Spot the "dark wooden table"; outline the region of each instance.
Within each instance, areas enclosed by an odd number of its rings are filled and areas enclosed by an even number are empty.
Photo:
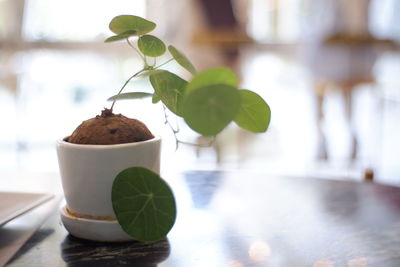
[[[400,188],[386,186],[370,183],[362,183],[305,178],[275,178],[264,175],[241,172],[215,172],[194,171],[165,177],[176,194],[178,206],[178,218],[176,224],[166,240],[150,244],[130,243],[111,244],[91,242],[77,239],[67,234],[60,222],[58,212],[54,213],[12,260],[9,266],[177,266],[188,267],[199,266],[206,267],[215,266],[219,267],[268,266],[400,266]]]

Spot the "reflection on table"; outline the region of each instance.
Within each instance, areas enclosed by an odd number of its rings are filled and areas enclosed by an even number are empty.
[[[52,216],[16,256],[9,266],[118,266],[122,265],[135,266],[228,266],[232,267],[249,266],[399,266],[400,262],[400,188],[384,186],[372,183],[361,183],[300,178],[271,177],[255,173],[237,172],[190,171],[179,175],[169,175],[165,176],[175,192],[178,206],[178,219],[167,240],[149,244],[131,243],[108,244],[85,241],[69,236],[61,224],[57,212]]]

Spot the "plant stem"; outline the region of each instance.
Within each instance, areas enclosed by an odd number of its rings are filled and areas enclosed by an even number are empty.
[[[215,140],[215,136],[213,136],[209,143],[205,144],[194,143],[178,140],[177,141],[182,144],[187,145],[198,147],[203,147],[201,148],[209,147],[214,144]]]
[[[117,95],[117,96],[120,95],[123,90],[130,81],[141,73],[147,70],[145,69],[143,69],[139,71],[132,75],[124,84],[119,91]],[[113,109],[113,108],[115,104],[116,100],[113,100],[113,102],[110,109],[112,113]]]
[[[144,62],[146,62],[145,58],[135,46],[130,42],[129,38],[126,38],[128,45],[134,49]]]
[[[157,69],[164,65],[165,65],[175,59],[173,58],[172,58],[167,61],[154,68],[155,69]]]
[[[164,116],[165,120],[165,124],[167,124],[170,128],[174,135],[176,146],[176,151],[178,148],[179,144],[190,145],[190,146],[201,147],[210,147],[215,141],[215,136],[213,136],[209,143],[205,144],[194,143],[180,140],[179,139],[177,135],[179,132],[179,126],[177,123],[177,129],[174,128],[168,119],[168,116],[166,112],[166,107],[163,105]]]
[[[174,128],[168,119],[168,115],[167,114],[165,105],[162,105],[163,109],[163,110],[165,121],[164,123],[168,125],[173,133],[174,135],[176,146],[176,150],[178,149],[179,141],[178,143],[177,133],[179,132],[179,128],[177,129]]]

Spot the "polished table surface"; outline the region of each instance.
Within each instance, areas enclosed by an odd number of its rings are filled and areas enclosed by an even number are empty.
[[[177,222],[166,240],[154,243],[142,244],[136,242],[112,244],[92,242],[78,239],[68,235],[61,222],[57,210],[22,248],[8,265],[13,266],[180,266],[184,267],[201,266],[227,266],[231,267],[260,266],[400,266],[400,188],[385,186],[380,184],[305,178],[294,178],[272,177],[267,175],[236,171],[231,172],[191,171],[176,175],[167,175],[165,178],[174,190],[177,199],[178,211]]]

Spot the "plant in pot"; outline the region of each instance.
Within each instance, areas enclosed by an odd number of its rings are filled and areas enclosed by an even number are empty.
[[[59,164],[66,204],[61,210],[62,222],[72,235],[82,238],[99,241],[119,241],[136,240],[145,242],[161,240],[166,236],[173,226],[176,218],[176,204],[172,190],[160,176],[160,152],[161,140],[159,136],[154,136],[143,122],[112,112],[117,100],[151,97],[154,104],[161,102],[164,108],[164,115],[175,136],[176,144],[187,143],[178,139],[178,131],[172,127],[165,112],[171,112],[182,119],[194,131],[204,136],[214,137],[233,121],[242,128],[255,133],[266,132],[270,121],[270,109],[266,102],[257,94],[249,90],[239,89],[236,75],[228,69],[220,67],[211,69],[198,73],[187,57],[172,45],[167,47],[162,40],[148,33],[155,29],[156,24],[141,17],[130,15],[120,15],[111,20],[109,27],[115,35],[108,38],[106,42],[125,40],[138,54],[144,61],[143,67],[128,79],[116,95],[110,97],[111,107],[102,111],[100,115],[85,121],[69,136],[56,142]],[[127,84],[134,78],[149,78],[154,92],[123,92]],[[187,81],[175,74],[160,68],[173,60],[193,75],[191,80]],[[157,59],[167,53],[172,57],[157,66]]]

